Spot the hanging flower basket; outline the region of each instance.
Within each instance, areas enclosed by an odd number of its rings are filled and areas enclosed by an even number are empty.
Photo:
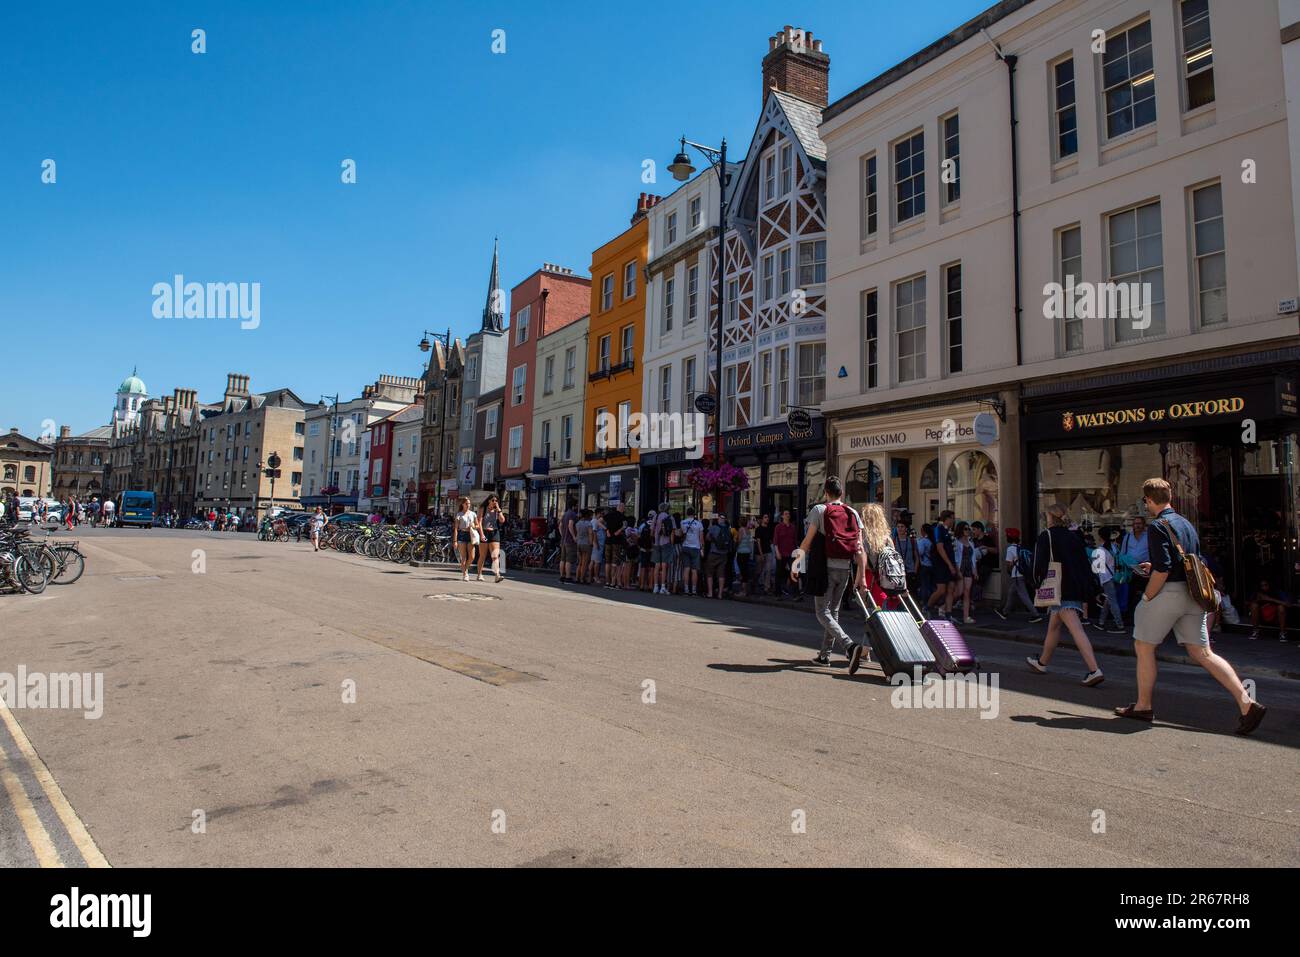
[[[338,495],[341,491],[339,487],[331,485],[320,490],[320,494],[327,496],[331,496]]]
[[[702,494],[716,496],[723,494],[745,492],[749,487],[748,475],[745,470],[725,462],[717,469],[700,467],[690,470],[687,475],[687,481],[696,491]]]

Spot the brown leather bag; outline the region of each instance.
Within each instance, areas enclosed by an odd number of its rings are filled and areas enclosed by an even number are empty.
[[[1219,594],[1215,586],[1214,577],[1197,554],[1186,554],[1171,525],[1166,520],[1159,520],[1155,524],[1163,526],[1163,530],[1177,551],[1186,574],[1188,590],[1194,601],[1208,613],[1216,612],[1219,608]]]

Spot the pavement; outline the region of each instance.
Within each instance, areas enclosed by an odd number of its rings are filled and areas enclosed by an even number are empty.
[[[997,693],[976,707],[951,707],[887,683],[873,665],[850,677],[841,655],[827,668],[809,661],[819,639],[805,610],[560,586],[553,576],[512,572],[502,584],[465,582],[451,569],[413,569],[239,533],[80,529],[88,569],[81,582],[37,595],[0,595],[0,672],[102,674],[103,716],[86,718],[85,710],[23,707],[0,711],[0,865],[349,866],[799,865],[1294,866],[1300,862],[1296,749],[1300,742],[1300,685],[1230,657],[1271,711],[1254,737],[1235,736],[1235,705],[1199,667],[1162,664],[1153,726],[1112,717],[1111,707],[1133,701],[1133,661],[1113,655],[1104,685],[1084,689],[1079,657],[1063,648],[1046,676],[1025,669],[1023,642],[965,628]]]

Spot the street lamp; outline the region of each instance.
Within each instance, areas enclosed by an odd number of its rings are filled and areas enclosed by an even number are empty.
[[[720,148],[716,149],[688,140],[683,136],[680,140],[680,148],[673,161],[667,168],[677,181],[685,182],[694,174],[695,168],[686,149],[689,145],[703,155],[717,174],[719,187],[718,238],[718,268],[715,299],[718,305],[718,321],[716,355],[716,388],[717,408],[714,414],[715,466],[720,466],[722,459],[721,422],[723,403],[723,333],[726,306],[724,295],[725,254],[724,249],[728,209],[727,194],[728,176],[726,167],[727,147],[725,137],[721,142]]]
[[[329,418],[326,485],[324,490],[327,495],[327,515],[332,515],[332,498],[336,485],[333,478],[333,470],[335,439],[334,435],[339,395],[337,393],[332,396],[326,395],[321,395],[320,401],[323,402],[327,399],[333,399],[333,409]]]
[[[436,473],[436,510],[441,515],[442,485],[442,477],[445,465],[445,435],[448,382],[450,375],[450,357],[452,346],[451,331],[449,327],[445,333],[433,333],[425,330],[418,346],[422,352],[429,353],[432,348],[430,337],[442,343],[446,351],[447,366],[444,370],[441,391],[441,410],[439,424],[439,432],[438,459]]]

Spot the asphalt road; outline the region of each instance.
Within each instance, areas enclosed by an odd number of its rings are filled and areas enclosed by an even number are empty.
[[[1047,677],[1027,672],[1024,645],[977,638],[974,649],[999,681],[996,718],[974,709],[900,708],[874,666],[849,678],[841,656],[830,669],[812,665],[813,619],[796,610],[560,587],[551,576],[511,575],[504,584],[462,582],[453,571],[414,569],[237,535],[155,530],[80,531],[89,566],[81,582],[36,596],[0,594],[0,673],[103,673],[102,717],[68,709],[0,708],[0,865],[696,865],[1048,865],[1293,866],[1300,862],[1300,682],[1262,677],[1257,696],[1272,709],[1256,737],[1236,737],[1234,705],[1199,668],[1163,666],[1155,727],[1112,718],[1110,708],[1133,700],[1132,659],[1105,657],[1106,684],[1083,689],[1079,658],[1064,651]]]

